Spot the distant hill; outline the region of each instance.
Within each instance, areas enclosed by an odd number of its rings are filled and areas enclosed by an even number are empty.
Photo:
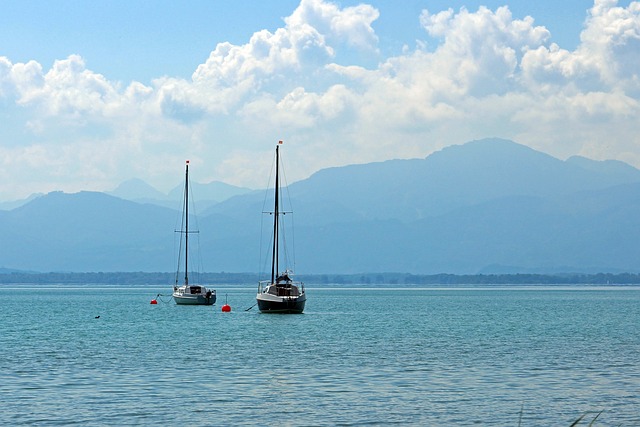
[[[2,210],[6,210],[6,211],[14,209],[23,205],[43,195],[43,194],[39,193],[35,193],[33,194],[32,194],[28,197],[24,199],[11,201],[0,202],[0,211]]]
[[[156,189],[141,179],[134,178],[125,181],[118,185],[114,190],[105,192],[106,194],[127,200],[134,201],[138,203],[148,203],[170,208],[175,209],[181,209],[182,195],[184,188],[184,184],[179,184],[167,194]],[[206,184],[191,182],[192,188],[196,196],[201,197],[198,202],[199,209],[204,210],[211,206],[236,195],[248,193],[252,191],[251,189],[235,186],[217,181],[213,181]],[[45,194],[39,193],[35,193],[24,199],[0,202],[0,211],[4,210],[8,211],[19,207]]]
[[[356,213],[360,219],[388,219],[415,220],[449,212],[456,209],[505,197],[520,196],[532,196],[547,197],[570,194],[579,191],[602,189],[623,183],[640,182],[640,171],[622,162],[581,162],[577,159],[565,162],[510,141],[499,139],[487,139],[458,146],[450,146],[424,159],[398,160],[322,170],[306,180],[291,185],[290,192],[299,202],[300,206],[314,205],[314,201],[325,198],[332,199],[349,214]]]
[[[135,201],[160,200],[164,201],[167,200],[167,195],[159,191],[141,179],[134,178],[123,182],[112,191],[107,193],[107,194],[127,200]]]
[[[164,265],[163,271],[172,271],[171,251],[176,212],[169,209],[128,201],[100,193],[84,192],[69,194],[54,192],[36,199],[18,208],[0,215],[0,238],[4,243],[0,249],[0,266],[36,271],[112,271],[118,269],[134,271],[153,271]]]
[[[108,194],[127,200],[134,201],[140,203],[148,203],[180,210],[184,191],[184,184],[179,184],[167,194],[160,192],[142,180],[138,179],[132,179],[122,183],[115,189]],[[236,195],[244,194],[253,191],[249,189],[232,185],[217,181],[213,181],[206,184],[191,182],[191,189],[198,202],[198,206],[199,210],[205,210],[209,207]]]
[[[295,227],[296,270],[300,274],[338,273],[343,274],[398,272],[417,274],[471,274],[640,272],[640,170],[622,162],[592,160],[576,156],[563,161],[508,140],[486,139],[446,148],[423,159],[397,160],[321,170],[309,178],[290,185],[291,206]],[[0,238],[7,243],[0,248],[0,267],[33,271],[171,271],[174,266],[174,231],[178,212],[140,199],[136,202],[104,194],[85,192],[75,194],[51,193],[10,211],[0,211]],[[264,212],[271,207],[268,192],[229,188],[227,192],[216,183],[194,187],[196,201],[218,193],[223,199],[198,208],[199,237],[204,271],[254,272],[262,268],[260,259]],[[144,183],[133,181],[113,192],[129,199],[147,193],[160,200]]]

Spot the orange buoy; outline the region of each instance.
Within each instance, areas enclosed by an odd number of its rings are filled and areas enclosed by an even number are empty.
[[[150,304],[157,304],[157,300],[156,299],[152,299],[154,300],[151,300]]]
[[[231,312],[231,308],[229,304],[228,306],[227,295],[225,295],[225,304],[221,307],[222,312]]]

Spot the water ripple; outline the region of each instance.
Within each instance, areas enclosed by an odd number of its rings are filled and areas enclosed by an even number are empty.
[[[615,291],[533,289],[403,290],[313,290],[304,316],[272,316],[239,309],[225,315],[216,307],[184,307],[171,304],[148,305],[149,299],[157,293],[148,289],[80,290],[48,289],[24,302],[30,291],[0,289],[0,357],[6,362],[0,370],[0,424],[5,425],[264,425],[273,413],[284,426],[447,425],[517,425],[521,415],[523,426],[568,425],[584,413],[604,411],[597,420],[603,425],[639,425],[640,414],[640,290],[630,289]],[[227,290],[233,307],[250,307],[254,301],[253,288]]]

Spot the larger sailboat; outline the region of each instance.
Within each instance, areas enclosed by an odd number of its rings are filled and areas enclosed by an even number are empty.
[[[189,233],[197,233],[197,231],[189,231],[189,162],[187,159],[185,171],[185,182],[183,204],[183,212],[181,225],[181,229],[175,231],[180,233],[180,248],[178,258],[178,264],[173,291],[173,297],[176,303],[182,305],[213,305],[216,301],[216,291],[212,289],[207,289],[205,286],[189,283]],[[184,244],[184,278],[183,283],[179,285],[179,278],[181,271],[180,269],[181,265],[180,259],[183,253],[183,242]]]
[[[280,232],[281,222],[281,216],[286,213],[280,210],[280,206],[279,157],[279,147],[282,142],[281,140],[276,147],[275,168],[275,182],[274,211],[270,212],[273,216],[273,244],[271,252],[271,275],[270,280],[260,281],[256,298],[259,310],[264,313],[302,313],[305,307],[306,299],[304,284],[291,278],[293,272],[285,268],[284,272],[279,272],[279,265],[281,238]]]

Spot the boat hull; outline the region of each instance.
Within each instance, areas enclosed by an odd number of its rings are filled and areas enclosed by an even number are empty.
[[[173,297],[177,305],[213,305],[216,301],[216,294],[215,290],[209,290],[200,286],[193,286],[189,287],[181,286],[174,291]]]
[[[174,294],[173,296],[176,304],[181,305],[213,305],[216,301],[215,295],[208,298],[202,295],[194,296],[189,295],[183,296],[178,296]]]
[[[265,293],[259,293],[256,298],[259,310],[264,313],[302,314],[304,310],[306,301],[306,297],[304,294],[295,297],[289,296],[276,296]]]

